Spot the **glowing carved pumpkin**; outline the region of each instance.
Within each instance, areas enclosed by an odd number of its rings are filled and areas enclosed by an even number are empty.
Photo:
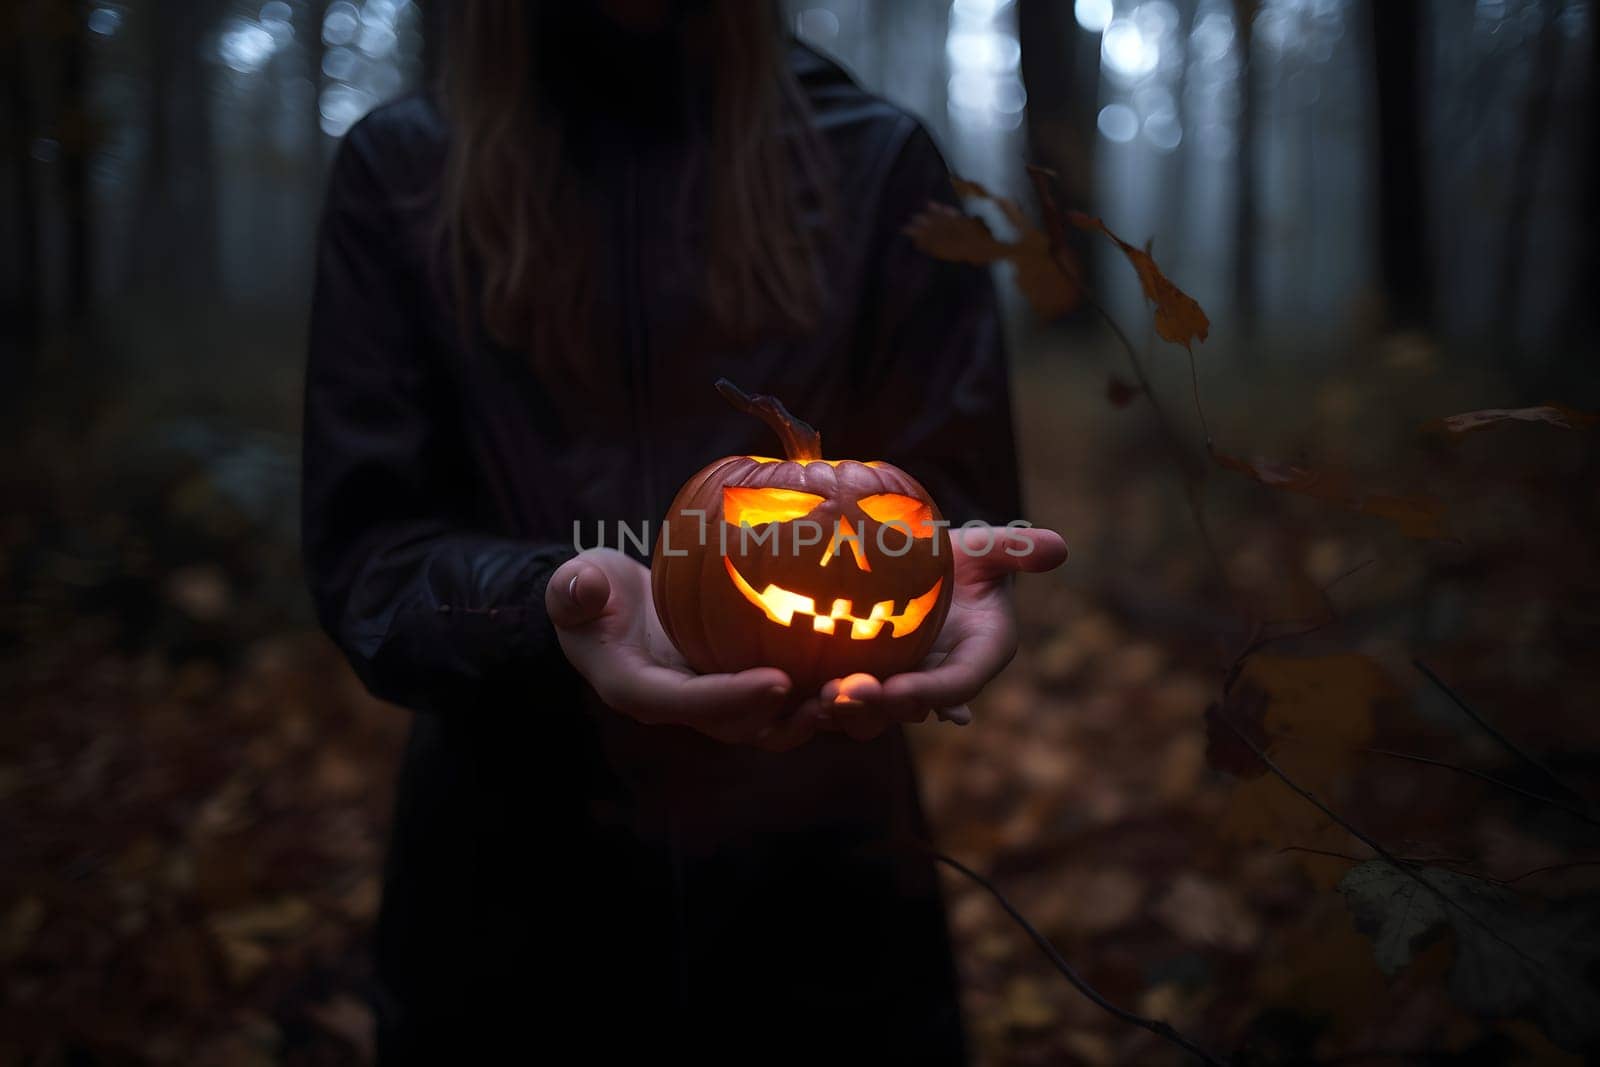
[[[652,562],[653,596],[664,629],[691,666],[704,674],[771,665],[788,672],[799,695],[814,692],[827,680],[861,671],[882,677],[914,669],[925,658],[947,615],[953,584],[953,550],[937,506],[914,478],[885,462],[821,459],[820,436],[771,397],[746,395],[724,379],[716,387],[736,406],[767,421],[784,441],[787,459],[740,455],[719,459],[695,475],[681,488],[663,524]]]

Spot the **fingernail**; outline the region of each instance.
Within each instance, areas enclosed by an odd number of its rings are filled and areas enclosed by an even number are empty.
[[[770,687],[767,691],[769,696],[776,699],[780,699],[786,697],[789,691],[788,687],[779,685]]]

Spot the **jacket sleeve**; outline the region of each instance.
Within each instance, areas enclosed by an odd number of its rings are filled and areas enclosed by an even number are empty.
[[[427,288],[414,252],[406,256],[399,197],[386,182],[399,164],[367,119],[347,135],[334,164],[318,242],[305,394],[302,483],[302,547],[318,617],[374,695],[421,710],[471,702],[491,690],[533,682],[542,672],[567,669],[543,606],[544,588],[554,568],[573,553],[569,546],[533,544],[487,533],[474,519],[471,473],[455,390],[444,375],[419,311]]]
[[[987,268],[938,261],[917,250],[901,230],[931,200],[955,204],[945,163],[929,135],[916,124],[891,163],[880,202],[877,259],[867,270],[877,289],[869,298],[860,375],[862,401],[852,424],[867,434],[862,446],[873,451],[846,453],[876,455],[905,469],[922,482],[954,525],[975,519],[1000,524],[1022,517],[1006,353],[995,291]]]

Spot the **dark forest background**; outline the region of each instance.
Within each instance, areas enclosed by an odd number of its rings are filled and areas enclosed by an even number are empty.
[[[1069,242],[1139,364],[1090,310],[1045,323],[1002,267],[1031,519],[1063,530],[1074,556],[1062,573],[1021,587],[1025,649],[965,730],[915,729],[942,844],[995,881],[1105,996],[1254,1062],[1574,1062],[1597,1041],[1600,599],[1597,323],[1600,157],[1596,6],[1582,0],[796,0],[784,7],[796,33],[928,123],[956,172],[1042,216],[1023,165],[1051,167],[1063,204],[1101,217],[1206,308],[1213,328],[1193,357],[1155,337],[1140,284],[1115,247],[1080,233]],[[425,83],[438,66],[443,1],[11,0],[0,11],[0,389],[5,443],[0,479],[0,1064],[361,1063],[371,1056],[365,952],[404,713],[367,698],[312,622],[295,556],[299,402],[312,243],[327,167],[340,135],[372,106]],[[984,893],[954,878],[949,884],[975,1044],[987,1064],[1167,1063],[1171,1049],[1082,999]],[[1472,434],[1439,419],[1481,409],[1535,410]],[[1000,234],[1004,212],[972,203]],[[1391,497],[1429,520],[1397,520]]]

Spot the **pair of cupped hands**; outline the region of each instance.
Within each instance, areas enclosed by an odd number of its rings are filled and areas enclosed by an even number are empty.
[[[838,731],[860,741],[873,739],[895,722],[920,722],[932,714],[963,726],[973,718],[967,704],[1009,663],[1017,649],[1017,631],[1010,586],[1013,573],[1050,571],[1065,561],[1068,549],[1059,534],[1042,528],[972,527],[950,530],[955,549],[953,597],[946,621],[922,669],[881,680],[863,673],[835,679],[797,704],[791,699],[792,681],[782,670],[763,666],[734,673],[698,674],[687,665],[664,632],[654,606],[649,569],[619,551],[601,548],[583,551],[553,573],[545,601],[566,657],[610,708],[645,723],[686,725],[723,742],[782,751],[804,744],[821,731]]]
[[[567,658],[608,707],[640,721],[688,726],[728,744],[745,744],[779,752],[804,744],[820,731],[837,731],[867,742],[894,723],[914,723],[934,714],[964,726],[974,717],[967,705],[1016,655],[1016,614],[1011,603],[1011,576],[1019,571],[1051,571],[1067,559],[1067,546],[1058,532],[1011,526],[976,527],[950,531],[955,551],[955,582],[947,618],[922,669],[880,680],[864,673],[830,681],[817,693],[795,703],[789,676],[775,667],[756,667],[736,673],[695,673],[662,630],[650,588],[650,569],[614,549],[588,549],[567,561],[551,576],[545,604]]]

